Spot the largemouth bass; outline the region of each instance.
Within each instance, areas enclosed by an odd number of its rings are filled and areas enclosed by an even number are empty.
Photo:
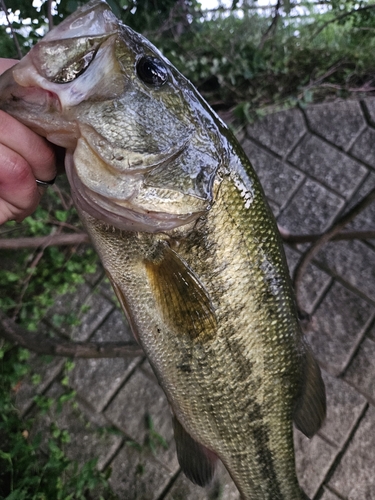
[[[236,139],[194,88],[149,41],[118,21],[104,1],[92,0],[51,31],[23,59],[0,78],[0,107],[52,142],[67,149],[66,168],[75,205],[97,251],[137,339],[146,354],[171,407],[179,462],[183,471],[195,484],[206,485],[212,477],[217,459],[221,459],[245,500],[298,500],[308,498],[299,487],[295,471],[292,422],[310,438],[320,426],[325,414],[325,394],[319,368],[301,334],[282,246],[274,220],[257,177]]]

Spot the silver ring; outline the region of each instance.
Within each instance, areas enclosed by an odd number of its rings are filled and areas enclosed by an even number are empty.
[[[56,177],[50,181],[44,181],[36,179],[35,180],[38,187],[47,187],[51,186],[55,183]]]

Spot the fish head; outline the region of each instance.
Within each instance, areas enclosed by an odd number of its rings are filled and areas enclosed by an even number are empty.
[[[220,131],[224,126],[199,95],[195,89],[149,41],[118,20],[103,0],[92,0],[52,30],[17,64],[0,77],[0,107],[52,142],[67,149],[66,168],[72,190],[72,195],[77,207],[101,221],[124,230],[160,232],[191,224],[209,209],[213,201],[214,183],[217,171],[228,157],[228,146]]]

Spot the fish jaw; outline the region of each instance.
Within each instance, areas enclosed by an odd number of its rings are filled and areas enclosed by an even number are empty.
[[[73,197],[77,206],[101,220],[120,229],[153,232],[167,231],[182,226],[189,226],[210,208],[213,198],[212,187],[215,174],[224,154],[212,147],[206,155],[200,151],[212,142],[211,137],[201,134],[201,122],[192,127],[190,118],[196,119],[201,105],[199,97],[193,106],[186,106],[178,117],[174,116],[172,99],[179,106],[183,106],[186,100],[185,91],[191,98],[194,93],[190,85],[149,42],[118,21],[105,2],[94,0],[81,8],[52,31],[0,80],[0,108],[8,112],[51,142],[67,149],[66,168],[73,190]],[[143,53],[160,59],[169,73],[169,82],[159,95],[138,80],[136,66]],[[161,123],[163,142],[154,142],[146,118],[151,109],[154,116],[163,116],[165,124]],[[107,115],[121,121],[120,134],[114,133],[106,121]],[[176,187],[174,182],[183,171],[183,178]],[[178,79],[182,79],[184,89],[180,92]]]

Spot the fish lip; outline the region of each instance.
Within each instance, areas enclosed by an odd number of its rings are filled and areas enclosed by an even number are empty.
[[[191,212],[184,214],[171,214],[164,212],[142,211],[120,206],[108,199],[85,186],[76,173],[72,153],[67,153],[65,162],[66,172],[71,188],[73,200],[77,208],[82,210],[98,220],[109,225],[121,230],[130,231],[139,231],[151,233],[157,233],[171,230],[197,220],[205,211]]]

